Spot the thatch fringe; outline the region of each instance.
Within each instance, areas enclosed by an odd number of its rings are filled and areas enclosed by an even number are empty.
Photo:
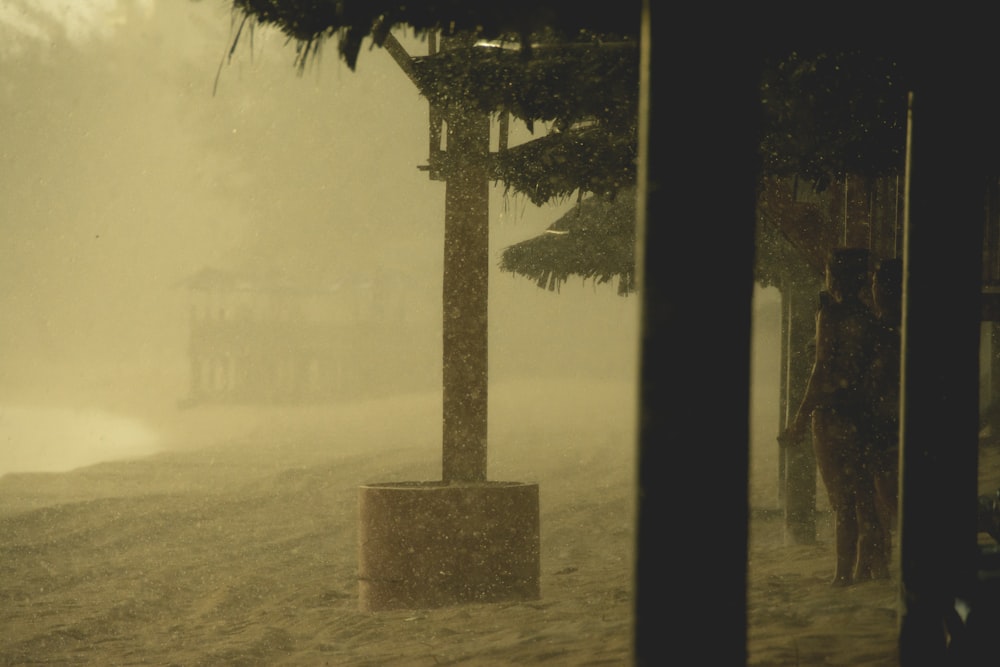
[[[609,132],[601,127],[594,126],[565,132],[556,132],[499,153],[494,157],[492,175],[495,180],[503,183],[507,191],[525,195],[532,203],[538,205],[567,198],[576,193],[593,193],[609,198],[619,191],[635,184],[637,152],[637,140],[634,134],[621,135]]]
[[[583,200],[553,224],[541,235],[506,248],[502,253],[499,269],[532,279],[540,287],[555,291],[573,275],[602,284],[618,279],[618,293],[625,296],[636,290],[635,263],[635,190],[629,189],[614,197],[593,196]]]
[[[638,38],[641,24],[642,3],[638,0],[619,0],[612,12],[602,3],[573,3],[538,0],[507,0],[503,3],[466,0],[438,0],[434,2],[404,2],[388,0],[233,0],[233,9],[255,18],[259,23],[276,27],[291,38],[301,42],[317,42],[336,37],[340,54],[351,69],[355,68],[362,41],[370,35],[379,45],[387,30],[406,25],[419,36],[432,30],[447,35],[468,33],[484,39],[494,39],[508,35],[515,35],[523,47],[529,50],[534,36],[546,28],[568,39],[599,26],[603,33]]]

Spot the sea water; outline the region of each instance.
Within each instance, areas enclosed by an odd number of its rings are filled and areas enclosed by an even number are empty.
[[[160,439],[157,433],[136,419],[99,410],[24,406],[0,406],[0,476],[13,472],[61,472],[105,461],[142,457],[154,453],[159,449]]]

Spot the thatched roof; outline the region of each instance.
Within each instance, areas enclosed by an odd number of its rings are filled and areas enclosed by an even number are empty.
[[[300,59],[305,58],[326,40],[335,36],[340,54],[351,68],[355,67],[362,41],[369,36],[380,46],[389,30],[399,27],[411,29],[419,35],[431,31],[440,31],[446,35],[468,33],[487,40],[510,36],[525,44],[530,44],[533,35],[548,30],[571,39],[582,32],[597,32],[638,38],[642,1],[628,0],[609,6],[603,3],[584,3],[547,0],[508,0],[504,2],[480,2],[473,0],[440,0],[433,2],[404,2],[389,0],[233,0],[233,7],[237,12],[262,24],[275,26],[298,43]]]
[[[610,196],[622,188],[635,185],[638,138],[633,134],[616,134],[598,126],[592,126],[551,133],[540,138],[498,153],[493,160],[492,177],[505,185],[507,190],[527,196],[532,203],[540,205],[553,200],[561,200],[577,192],[587,192]]]
[[[590,120],[606,127],[629,128],[635,125],[638,114],[638,41],[628,38],[609,41],[608,37],[585,33],[569,41],[556,39],[547,34],[532,44],[531,53],[509,47],[505,41],[473,41],[460,47],[452,45],[431,55],[414,58],[413,70],[422,94],[435,106],[445,111],[456,106],[464,111],[469,106],[490,112],[508,111],[531,128],[535,121],[545,121],[568,127],[580,121]]]
[[[532,130],[538,120],[553,124],[553,130],[536,139],[494,155],[491,177],[513,192],[527,196],[536,206],[579,193],[612,193],[635,182],[637,150],[638,90],[638,45],[632,40],[605,42],[589,36],[577,42],[537,42],[528,58],[518,49],[505,47],[501,41],[450,47],[432,55],[413,59],[413,75],[422,94],[446,117],[451,111],[466,112],[469,108],[493,114],[509,113]],[[447,153],[438,157],[442,169],[447,173]]]
[[[625,295],[635,291],[636,198],[634,189],[628,188],[613,197],[592,196],[582,200],[554,223],[541,235],[506,248],[501,255],[500,270],[531,278],[541,287],[556,290],[573,275],[592,280],[601,285],[618,278],[618,294]]]
[[[299,0],[234,0],[234,6],[255,22],[275,25],[298,41],[300,67],[324,40],[335,38],[344,58],[353,66],[359,36],[371,36],[376,44],[385,44],[391,26],[402,24],[425,35],[448,36],[429,55],[414,57],[405,67],[423,96],[446,118],[451,111],[509,114],[533,131],[536,122],[550,123],[555,131],[514,149],[499,153],[493,163],[492,178],[538,205],[578,193],[609,193],[635,182],[639,85],[638,2],[633,15],[623,6],[608,19],[590,23],[588,11],[574,5],[571,12],[552,12],[559,5],[515,2],[502,10],[472,2],[396,5],[386,2],[328,3]],[[439,171],[448,172],[448,155],[430,156]]]
[[[605,282],[619,277],[622,294],[634,290],[634,190],[638,141],[639,43],[642,1],[630,0],[613,5],[526,0],[491,3],[458,0],[430,3],[396,3],[383,0],[233,0],[234,9],[248,22],[275,26],[297,42],[299,66],[326,40],[335,38],[340,54],[353,69],[362,40],[370,36],[376,46],[391,45],[390,30],[404,28],[423,36],[447,37],[429,55],[412,58],[404,66],[424,97],[446,117],[451,110],[511,114],[533,131],[534,123],[550,123],[553,129],[544,136],[492,155],[491,178],[538,205],[571,196],[594,193],[542,236],[506,250],[501,268],[526,275],[554,289],[572,274]],[[443,162],[438,165],[447,177],[448,155],[430,157]]]

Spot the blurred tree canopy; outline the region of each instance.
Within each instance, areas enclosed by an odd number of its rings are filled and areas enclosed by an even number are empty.
[[[831,184],[852,182],[852,190],[871,193],[876,179],[903,174],[905,163],[908,94],[913,86],[905,66],[905,54],[857,49],[772,54],[764,61],[761,73],[761,178],[762,200],[773,204],[785,197],[774,190],[782,180],[792,190],[812,189],[817,202],[828,202],[808,209],[797,206],[765,206],[757,217],[755,277],[761,285],[781,285],[785,279],[816,280],[822,276],[822,260],[834,235],[829,227],[833,222],[821,208],[832,204],[828,191]]]
[[[808,54],[796,52],[769,58],[762,69],[761,96],[763,119],[761,153],[764,176],[797,176],[813,182],[818,190],[848,175],[874,177],[901,170],[904,161],[908,86],[906,74],[898,59],[879,53],[854,50]]]

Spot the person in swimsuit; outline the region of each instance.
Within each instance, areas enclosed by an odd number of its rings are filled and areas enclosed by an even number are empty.
[[[802,400],[796,413],[779,439],[786,447],[802,443],[807,426],[811,425],[816,462],[835,518],[835,570],[832,584],[838,586],[888,576],[888,564],[882,543],[883,537],[875,501],[874,465],[870,458],[871,448],[867,431],[866,376],[870,369],[879,322],[861,294],[870,288],[868,250],[860,248],[837,248],[831,251],[826,264],[826,288],[820,295],[820,306],[816,315],[815,360]]]

